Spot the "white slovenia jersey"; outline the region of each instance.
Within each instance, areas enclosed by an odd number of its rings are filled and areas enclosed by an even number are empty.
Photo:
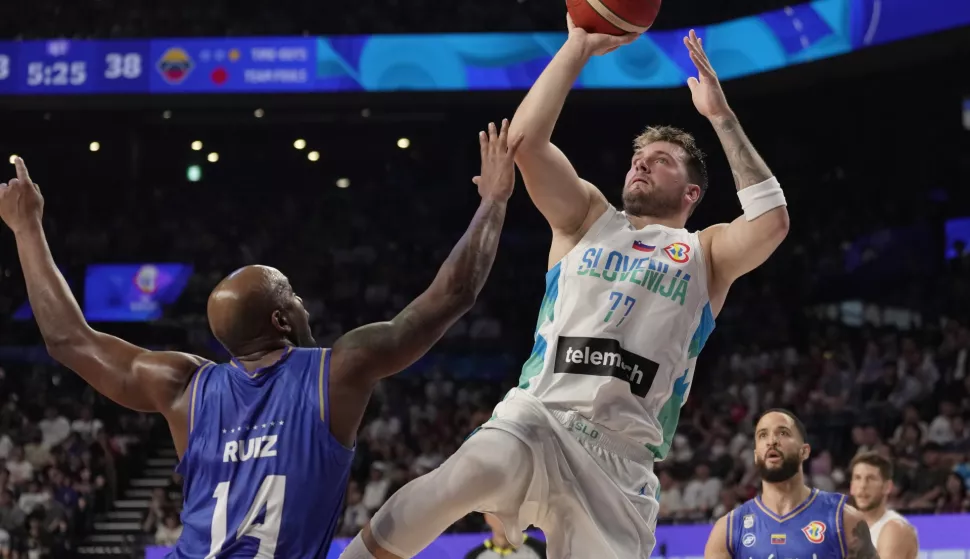
[[[698,354],[715,326],[709,299],[704,255],[697,234],[660,225],[649,225],[637,231],[623,213],[609,206],[579,243],[546,274],[546,292],[540,310],[532,353],[523,367],[519,385],[551,409],[575,410],[597,427],[649,448],[658,460],[664,459],[670,447],[682,407],[688,395]]]

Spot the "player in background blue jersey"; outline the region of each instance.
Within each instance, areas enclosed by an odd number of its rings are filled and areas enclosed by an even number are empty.
[[[492,267],[514,181],[513,155],[520,140],[508,141],[508,121],[498,131],[493,123],[479,136],[483,172],[475,179],[482,201],[471,223],[426,290],[390,321],[363,326],[340,337],[329,351],[318,349],[312,336],[307,312],[285,276],[275,269],[259,266],[244,267],[221,282],[211,294],[207,310],[211,331],[233,357],[230,364],[217,365],[187,353],[147,350],[90,328],[52,257],[42,228],[43,198],[21,159],[15,159],[16,178],[0,186],[0,217],[14,233],[33,312],[50,354],[107,397],[128,409],[162,413],[168,422],[185,477],[184,532],[173,555],[177,557],[324,557],[330,544],[345,490],[357,431],[373,388],[380,379],[399,372],[425,354],[447,329],[472,307]]]
[[[862,514],[846,503],[846,495],[822,491],[805,486],[803,464],[810,457],[811,449],[806,442],[806,431],[801,421],[789,411],[781,409],[767,410],[759,419],[755,429],[755,462],[762,479],[762,490],[759,496],[739,506],[717,521],[709,537],[705,550],[705,559],[879,559],[872,543],[868,526]]]

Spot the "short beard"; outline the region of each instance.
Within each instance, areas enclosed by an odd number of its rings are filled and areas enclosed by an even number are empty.
[[[626,191],[623,195],[623,208],[627,215],[642,217],[667,218],[677,215],[680,211],[680,196],[665,197],[659,193],[644,193],[639,191],[633,192]]]
[[[864,507],[859,506],[858,502],[855,502],[855,507],[862,512],[867,512],[875,510],[882,506],[885,501],[884,497],[882,495],[878,495],[872,499],[868,506]]]
[[[781,483],[789,480],[797,474],[801,469],[802,463],[797,454],[792,456],[784,456],[782,463],[779,467],[773,468],[769,468],[763,458],[759,457],[756,461],[756,467],[762,480],[771,483]]]

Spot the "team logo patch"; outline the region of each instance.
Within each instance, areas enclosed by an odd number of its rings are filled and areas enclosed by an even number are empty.
[[[817,521],[813,521],[802,529],[802,531],[810,542],[817,544],[824,542],[824,535],[826,530],[826,526],[824,523]]]
[[[632,247],[635,250],[642,252],[652,252],[657,248],[653,245],[649,245],[644,243],[640,241],[634,241]]]
[[[771,534],[771,545],[784,545],[786,542],[786,534]]]
[[[756,543],[756,539],[755,534],[751,533],[745,533],[742,538],[742,544],[746,547],[752,547]]]
[[[689,261],[689,257],[690,247],[683,243],[674,243],[664,248],[664,251],[671,260],[677,263],[685,263]]]
[[[743,528],[748,529],[752,528],[754,525],[754,515],[745,515],[743,518]]]
[[[192,59],[184,49],[177,47],[172,47],[165,51],[157,63],[156,67],[163,78],[167,83],[175,85],[184,81],[194,67],[194,63]]]

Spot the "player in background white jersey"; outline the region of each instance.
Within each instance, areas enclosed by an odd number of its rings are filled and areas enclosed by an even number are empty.
[[[862,513],[869,527],[872,540],[881,559],[916,559],[919,550],[917,533],[915,529],[902,515],[888,508],[888,499],[893,489],[893,467],[890,460],[875,452],[867,452],[856,455],[850,465],[851,477],[850,492],[856,508]]]
[[[502,521],[510,543],[519,544],[522,530],[532,524],[546,532],[550,558],[600,559],[648,557],[654,547],[659,488],[652,463],[665,457],[693,376],[694,364],[733,281],[763,263],[786,237],[789,222],[785,199],[778,182],[749,142],[728,104],[699,38],[692,32],[683,40],[700,76],[688,80],[694,105],[714,126],[730,163],[744,214],[729,224],[719,224],[695,233],[683,228],[708,186],[703,156],[688,133],[669,127],[650,128],[638,139],[623,189],[623,212],[614,209],[596,187],[582,179],[549,139],[568,93],[589,57],[607,52],[637,38],[589,34],[570,23],[569,38],[522,102],[511,125],[512,138],[522,140],[516,159],[533,202],[551,225],[553,237],[533,352],[523,367],[520,383],[497,407],[492,418],[437,470],[410,483],[392,496],[342,555],[345,559],[413,557],[456,520],[473,510],[492,513]]]

